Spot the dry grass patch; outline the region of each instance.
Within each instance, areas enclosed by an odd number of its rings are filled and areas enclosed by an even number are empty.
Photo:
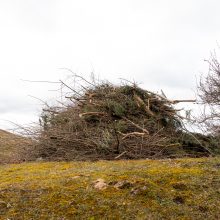
[[[2,130],[0,128],[0,164],[7,163],[16,163],[24,161],[26,157],[26,153],[27,151],[30,147],[32,143],[32,141],[28,138],[23,137],[9,132],[8,131]]]

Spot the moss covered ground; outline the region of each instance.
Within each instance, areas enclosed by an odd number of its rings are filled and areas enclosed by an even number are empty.
[[[73,219],[86,219],[90,220],[101,219],[215,219],[220,219],[220,158],[200,158],[196,159],[154,160],[126,161],[71,162],[42,162],[0,165],[0,219],[8,219],[12,220],[27,219],[52,219],[56,220]],[[98,188],[97,182],[103,183]]]

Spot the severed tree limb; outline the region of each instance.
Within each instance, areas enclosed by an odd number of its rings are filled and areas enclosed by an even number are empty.
[[[158,98],[159,98],[167,102],[172,104],[176,104],[182,102],[196,102],[196,100],[195,99],[191,100],[170,100],[163,96],[150,91],[146,90],[149,94],[153,95]]]
[[[63,85],[72,91],[76,94],[80,96],[81,96],[81,94],[69,86],[61,80],[59,80],[62,85]]]
[[[82,117],[88,115],[107,115],[107,113],[103,112],[87,112],[85,113],[81,113],[80,112],[79,117]]]
[[[174,143],[172,144],[165,145],[161,144],[157,144],[154,146],[163,147],[178,147],[182,145],[179,143]]]
[[[193,100],[171,100],[169,101],[173,104],[175,104],[183,102],[196,102],[196,99],[191,99]]]
[[[156,115],[147,107],[146,106],[145,110],[149,115],[154,116]]]
[[[147,99],[147,103],[148,103],[146,107],[145,106],[145,110],[149,115],[154,116],[156,116],[154,114],[150,109],[150,99]]]
[[[134,99],[136,100],[138,107],[143,106],[145,106],[145,104],[143,100],[136,94],[134,92]]]
[[[55,114],[59,114],[61,112],[50,109],[43,109],[42,108],[43,112],[47,112]]]
[[[139,125],[133,122],[125,117],[122,117],[122,118],[136,127],[141,130],[145,133],[149,135],[149,131],[144,128],[143,128]]]
[[[149,115],[154,116],[156,116],[154,114],[150,109],[150,103],[148,98],[148,103],[147,107],[145,103],[138,95],[134,94],[134,99],[135,99],[138,106],[138,107],[143,106],[145,107],[145,110]]]
[[[126,151],[123,152],[114,158],[114,159],[118,159],[119,158],[128,152]]]
[[[127,138],[127,137],[134,136],[145,136],[146,134],[147,133],[136,132],[133,132],[125,134],[121,133],[124,137],[121,139],[123,140]]]
[[[82,104],[84,104],[84,101],[86,100],[72,96],[65,96],[65,98],[71,100],[69,101],[75,102],[72,100],[74,100]]]

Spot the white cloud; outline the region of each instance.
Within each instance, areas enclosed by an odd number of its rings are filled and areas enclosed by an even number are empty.
[[[39,110],[36,100],[32,99],[27,95],[32,95],[44,100],[57,94],[49,91],[54,89],[55,85],[22,82],[20,79],[56,81],[61,78],[65,78],[68,73],[58,68],[63,67],[71,68],[75,72],[88,76],[92,70],[102,78],[115,81],[119,78],[124,78],[141,82],[144,87],[158,91],[162,88],[168,95],[182,98],[193,97],[196,84],[195,76],[207,71],[207,67],[202,60],[209,57],[210,51],[217,47],[217,42],[220,37],[220,15],[218,11],[220,4],[218,0],[187,0],[183,1],[169,0],[114,0],[110,1],[100,0],[83,0],[79,1],[73,0],[9,0],[0,2],[0,79],[1,83],[0,94],[0,102],[5,103],[0,106],[0,118],[11,118],[16,119],[20,122],[27,121],[31,119],[35,120]],[[4,127],[4,123],[0,123],[0,127]]]

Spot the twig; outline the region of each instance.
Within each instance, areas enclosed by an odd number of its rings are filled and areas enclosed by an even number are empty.
[[[55,114],[59,114],[60,112],[50,109],[42,109],[43,112],[49,112]]]
[[[37,100],[41,102],[46,106],[49,108],[51,107],[46,103],[46,102],[41,99],[31,95],[28,95],[28,96]]]
[[[183,102],[194,102],[192,103],[196,102],[196,99],[191,99],[193,100],[171,100],[169,101],[173,104],[175,104]]]
[[[82,117],[86,115],[107,115],[107,113],[103,112],[85,112],[87,113],[83,113],[79,114],[79,117]]]
[[[72,69],[66,68],[58,68],[61,69],[66,70],[70,72],[76,77],[81,79],[87,83],[92,86],[96,86],[85,79],[85,78],[79,75],[78,75],[71,70]]]
[[[125,134],[121,133],[124,137],[121,139],[123,140],[130,136],[137,136],[135,135],[139,136],[143,136],[147,134],[145,133],[136,132],[133,132]]]
[[[196,102],[196,100],[195,99],[191,100],[170,100],[163,96],[152,92],[147,90],[146,89],[147,92],[155,96],[160,98],[165,101],[172,104],[176,104],[182,102]]]
[[[124,154],[128,152],[126,151],[123,152],[114,158],[115,159],[117,159],[124,155]]]
[[[65,96],[66,99],[68,99],[74,103],[73,99],[76,101],[82,103],[80,104],[84,104],[84,103],[81,98],[79,98],[72,96],[71,97]]]
[[[61,82],[51,81],[40,81],[28,80],[20,79],[21,81],[35,83],[49,83],[54,84],[58,84]]]
[[[61,80],[60,79],[60,83],[67,87],[68,88],[76,94],[80,96],[82,95],[75,90],[69,86]]]

